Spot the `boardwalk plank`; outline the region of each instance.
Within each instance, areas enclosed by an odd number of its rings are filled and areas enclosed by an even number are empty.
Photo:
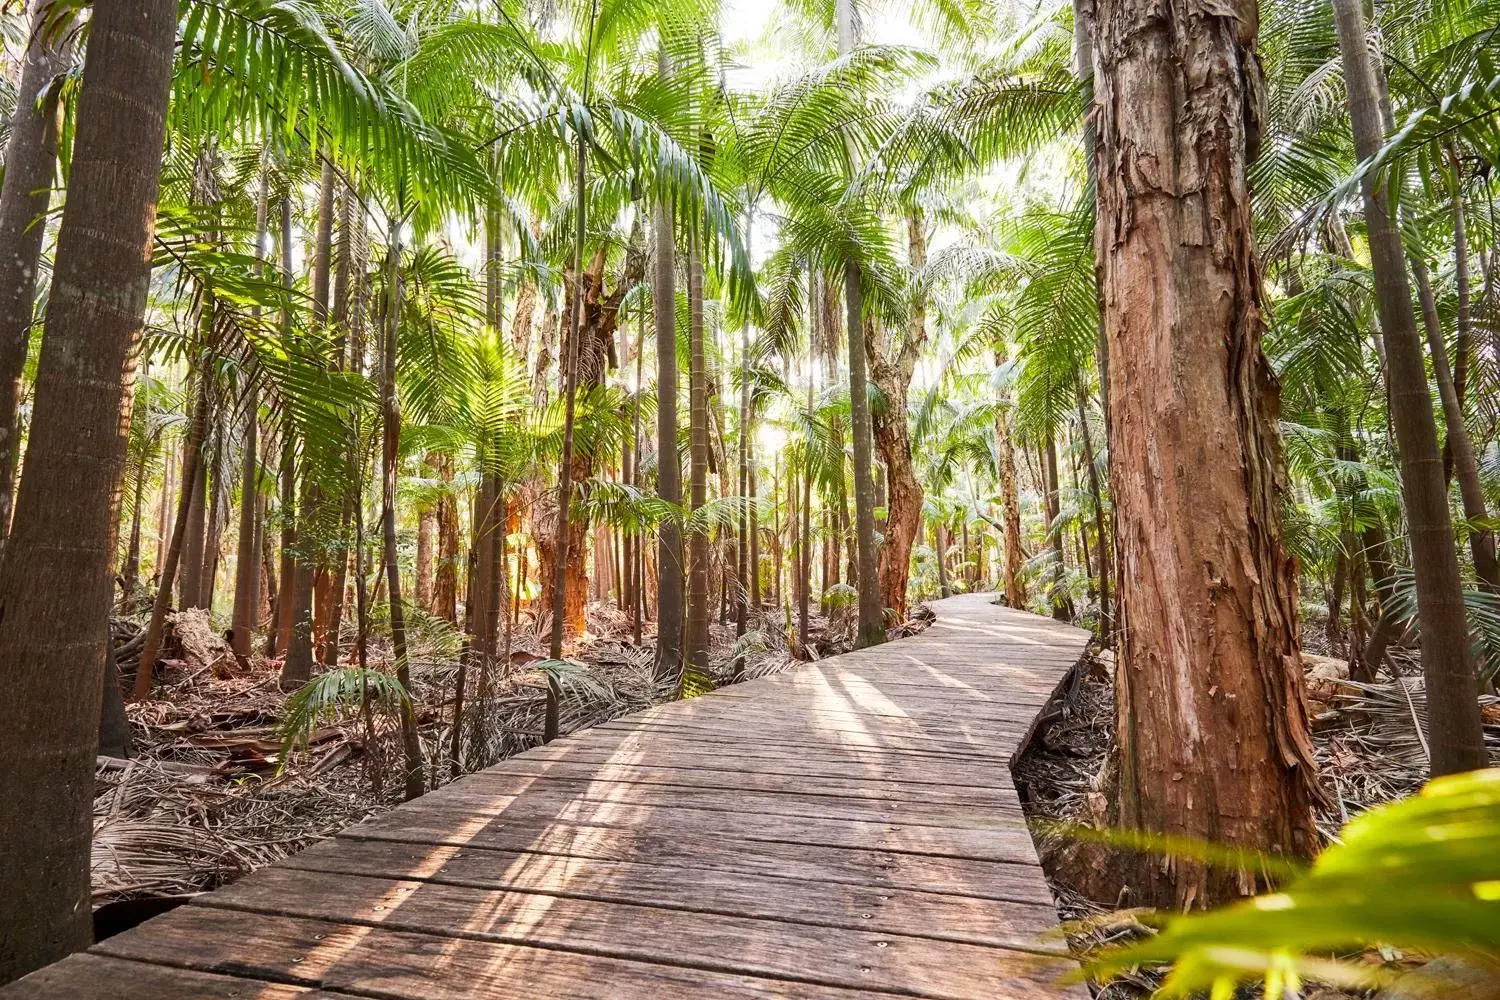
[[[1020,864],[846,848],[800,845],[790,852],[782,842],[763,842],[731,836],[637,831],[626,833],[615,827],[585,827],[558,822],[542,836],[504,835],[504,826],[492,827],[486,837],[467,836],[443,826],[438,837],[421,830],[361,830],[355,827],[339,836],[435,846],[517,852],[602,860],[696,867],[715,870],[901,888],[997,899],[1011,899],[1030,885],[1038,898],[1045,898],[1046,887],[1034,858]]]
[[[696,788],[766,792],[787,788],[786,775],[759,769],[747,772],[740,760],[714,767],[702,762],[683,761],[685,766],[638,766],[626,764],[579,763],[566,760],[546,761],[529,754],[512,758],[474,777],[486,780],[531,777],[659,785],[677,788]],[[981,788],[933,783],[909,782],[875,777],[853,778],[812,774],[799,784],[801,794],[857,798],[885,799],[913,803],[956,804],[1006,809],[1020,800],[1012,787]]]
[[[347,923],[251,914],[205,906],[184,907],[95,947],[98,952],[150,962],[314,986],[385,1000],[458,1000],[523,997],[529,1000],[650,1000],[694,994],[730,1000],[764,1000],[794,996],[808,1000],[856,1000],[874,991],[830,988],[741,975],[677,963],[659,964],[445,936],[398,931]]]
[[[195,1000],[355,1000],[347,994],[333,993],[302,986],[285,985],[116,958],[96,953],[84,953],[38,971],[16,984],[14,992],[40,1000],[156,1000],[163,997],[191,997]]]
[[[287,867],[313,871],[421,880],[458,885],[635,903],[657,907],[813,923],[982,943],[1037,939],[1057,925],[1052,897],[1030,880],[1016,882],[1016,895],[998,907],[992,899],[764,874],[525,853],[375,841],[341,840],[323,843],[286,861]]]
[[[996,982],[1030,983],[1034,988],[1054,978],[1045,971],[1062,967],[1057,955],[1045,956],[1016,950],[1023,942],[984,946],[879,932],[709,913],[659,909],[639,905],[497,891],[433,883],[270,869],[213,894],[204,901],[212,905],[273,915],[340,921],[469,940],[536,945],[561,951],[670,964],[686,964],[733,973],[864,990],[899,991],[920,979],[923,995],[954,1000],[989,1000]]]
[[[354,836],[370,836],[437,843],[473,844],[509,849],[544,838],[555,830],[609,830],[611,837],[633,838],[639,835],[721,837],[789,845],[822,846],[1029,864],[1035,864],[1034,845],[1020,816],[996,816],[988,829],[907,825],[899,821],[832,819],[703,811],[676,805],[657,807],[635,805],[629,802],[589,802],[537,792],[516,798],[493,796],[467,782],[439,803],[423,803],[421,808],[398,809],[348,832]]]
[[[789,782],[783,790],[772,791],[655,785],[585,779],[563,779],[491,772],[465,785],[494,796],[493,809],[511,811],[502,801],[508,797],[518,805],[535,805],[544,797],[567,796],[568,811],[582,815],[590,808],[624,804],[653,809],[676,807],[736,814],[854,820],[878,819],[905,825],[993,829],[997,815],[1011,821],[1023,818],[1018,800],[980,805],[916,801],[890,796],[843,797]]]
[[[890,995],[956,1000],[1087,995],[1054,979],[1069,963],[1059,955],[1055,912],[1007,766],[1085,647],[1084,632],[994,605],[978,594],[938,602],[939,621],[919,637],[826,660],[689,701],[659,706],[521,755],[397,809],[0,991],[4,1000],[138,998],[231,1000],[445,1000],[476,996],[624,1000],[671,997],[834,1000]]]
[[[570,741],[532,750],[519,759],[540,764],[554,762],[585,766],[637,767],[742,771],[753,767],[753,773],[767,776],[859,781],[880,781],[954,789],[998,790],[1012,788],[1008,769],[997,762],[968,762],[965,767],[934,766],[884,755],[800,749],[795,755],[777,749],[747,744],[742,746],[653,736],[647,743],[634,736],[591,745]]]

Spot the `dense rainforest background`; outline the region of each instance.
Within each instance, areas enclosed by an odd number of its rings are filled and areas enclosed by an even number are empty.
[[[1500,743],[1493,679],[1500,668],[1500,283],[1495,200],[1500,179],[1500,7],[1490,0],[1248,1],[1170,9],[1146,0],[782,0],[33,0],[3,6],[3,194],[0,198],[0,576],[0,912],[8,980],[88,943],[90,904],[214,886],[383,807],[591,722],[921,629],[923,600],[972,590],[1092,629],[1102,653],[1096,823],[1304,859],[1326,842],[1329,753],[1314,731],[1349,699],[1394,713],[1411,738],[1349,740],[1337,753],[1394,754],[1423,777],[1484,768]],[[1182,856],[1113,866],[1129,903],[1203,908],[1265,887],[1263,874]]]

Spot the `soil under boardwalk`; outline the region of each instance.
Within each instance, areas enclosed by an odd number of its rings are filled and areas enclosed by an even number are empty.
[[[434,1000],[464,997],[586,998],[785,997],[836,1000],[885,995],[982,1000],[1088,994],[1057,979],[1070,970],[1051,897],[1022,817],[1009,766],[1055,688],[1081,656],[1088,636],[1075,628],[991,604],[994,595],[966,595],[934,603],[938,622],[917,636],[639,713],[515,757],[375,819],[0,990],[3,998],[321,1000],[343,997]]]

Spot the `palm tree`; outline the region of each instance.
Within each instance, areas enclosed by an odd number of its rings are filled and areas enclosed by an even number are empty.
[[[675,273],[676,261],[673,221],[665,202],[657,202],[654,219],[655,256],[652,293],[657,371],[657,492],[665,503],[682,505],[680,453],[678,443],[678,388]],[[657,651],[654,670],[657,684],[675,690],[680,687],[682,674],[682,648],[685,605],[683,547],[681,529],[675,520],[663,524],[658,535]]]
[[[697,513],[707,504],[707,478],[710,458],[708,384],[704,321],[704,277],[697,232],[690,232],[687,261],[690,351],[689,398],[690,451],[689,458],[689,512]],[[686,615],[684,649],[684,672],[689,679],[707,676],[709,647],[709,540],[707,523],[696,521],[688,533]]]
[[[396,389],[396,378],[402,291],[400,277],[400,219],[392,215],[388,230],[384,323],[380,327],[380,344],[382,451],[381,475],[383,563],[390,609],[392,643],[396,678],[405,694],[400,709],[405,757],[404,788],[407,801],[419,797],[424,791],[423,757],[410,695],[411,683],[397,546],[396,517],[396,485],[401,429],[400,405]]]
[[[0,718],[8,765],[0,778],[0,794],[27,809],[8,809],[0,820],[1,870],[8,889],[0,910],[9,938],[0,961],[0,981],[8,981],[90,943],[89,860],[93,769],[106,650],[105,630],[80,625],[105,621],[112,599],[119,484],[124,461],[135,351],[144,318],[178,6],[175,0],[122,0],[94,11],[78,108],[68,200],[61,225],[36,382],[36,404],[11,535],[0,563],[0,661],[11,684]]]
[[[1454,542],[1434,418],[1411,298],[1404,251],[1388,190],[1369,172],[1362,181],[1366,225],[1375,277],[1376,298],[1388,365],[1391,415],[1401,459],[1403,489],[1416,577],[1423,664],[1432,721],[1428,733],[1431,773],[1436,775],[1480,768],[1488,763],[1478,705],[1478,677],[1468,640],[1460,569]],[[1385,132],[1379,97],[1378,70],[1370,60],[1361,8],[1347,0],[1334,0],[1356,152],[1363,159],[1373,158],[1380,150]]]
[[[35,296],[45,224],[57,162],[60,103],[55,81],[72,63],[70,32],[50,23],[52,7],[43,0],[33,0],[29,5],[29,33],[4,162],[3,184],[0,188],[0,246],[7,248],[0,255],[0,545],[9,531],[20,435],[18,425],[22,378],[31,334]]]

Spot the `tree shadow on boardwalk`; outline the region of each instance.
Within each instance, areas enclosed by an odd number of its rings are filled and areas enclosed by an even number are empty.
[[[21,984],[15,996],[71,996],[69,980],[115,983],[108,996],[314,996],[364,996],[435,1000],[463,996],[593,997],[668,996],[849,998],[885,994],[962,999],[1084,994],[1056,981],[1070,967],[1054,930],[1058,919],[1020,809],[1009,766],[1051,692],[1083,651],[1085,634],[969,596],[941,603],[939,624],[917,637],[849,654],[686,702],[660,706],[502,762],[116,938]]]

